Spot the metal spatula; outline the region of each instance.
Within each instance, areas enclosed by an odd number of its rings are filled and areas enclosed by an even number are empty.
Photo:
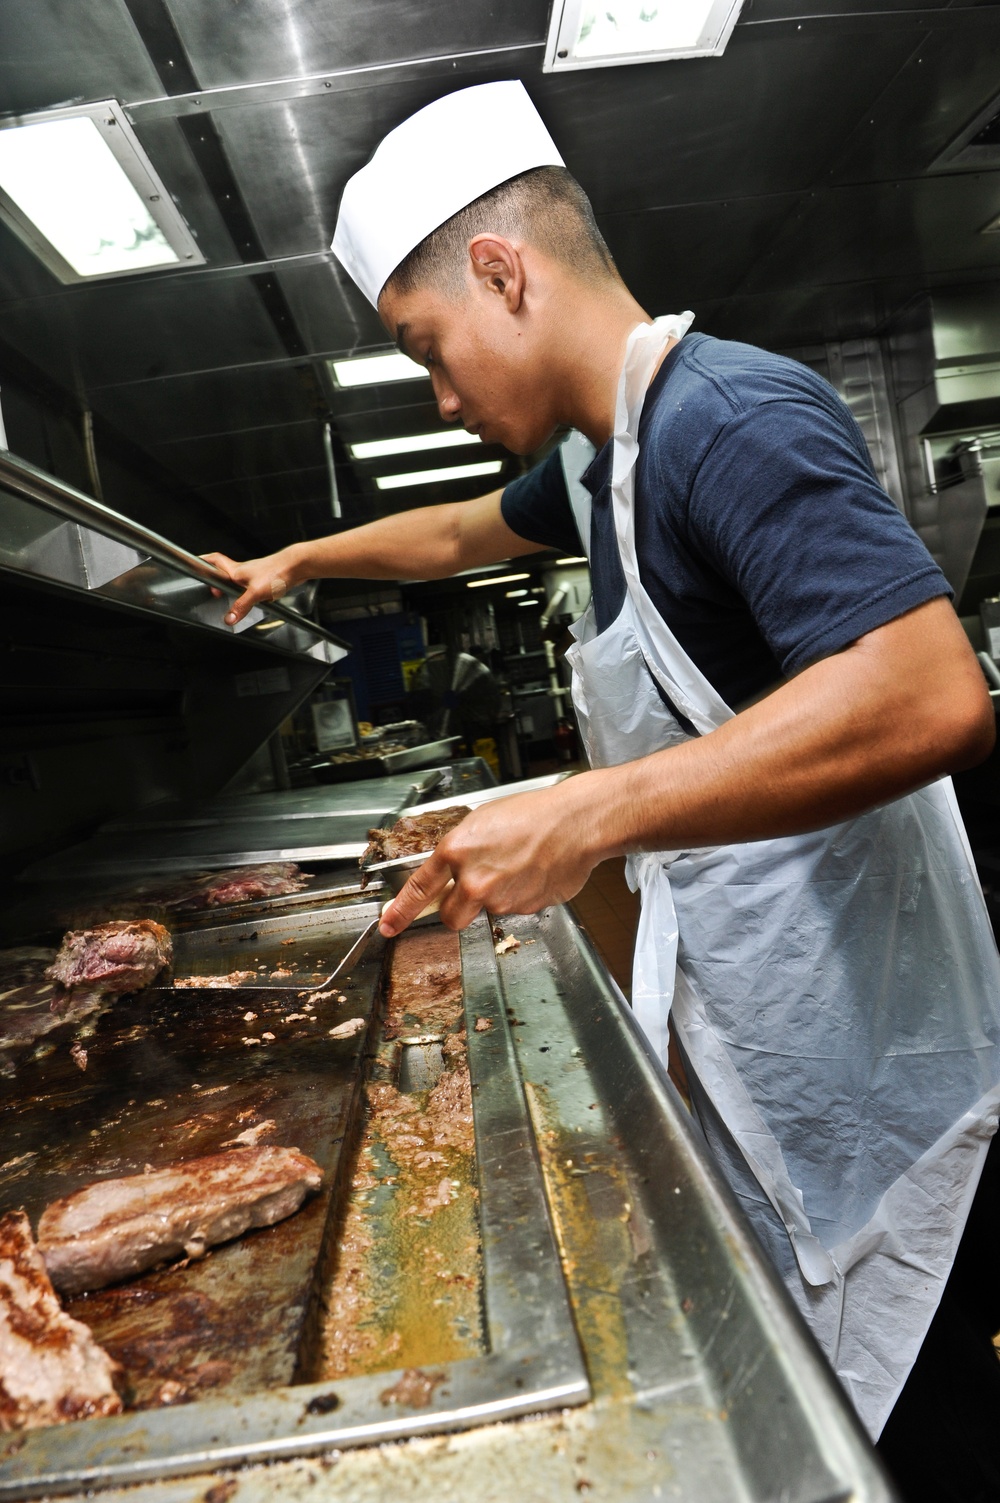
[[[312,981],[302,978],[291,981],[278,983],[264,979],[242,982],[235,986],[225,985],[226,990],[246,991],[260,990],[269,992],[287,990],[298,992],[325,990],[361,955],[379,924],[381,915],[376,915],[364,929],[334,969],[324,980]],[[197,975],[198,988],[173,985],[175,990],[210,990],[213,978],[224,985],[234,972],[230,971],[216,977]]]

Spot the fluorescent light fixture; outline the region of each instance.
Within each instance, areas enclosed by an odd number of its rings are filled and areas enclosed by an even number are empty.
[[[327,361],[328,366],[337,385],[342,388],[349,388],[408,380],[427,379],[427,370],[397,350],[391,350],[368,355],[362,355]]]
[[[0,216],[64,284],[205,262],[201,252],[115,101],[19,116],[0,125]]]
[[[510,590],[505,592],[505,598],[512,599],[526,596],[528,594],[528,590],[524,588]]]
[[[584,556],[576,557],[563,557],[555,561],[555,566],[566,566],[582,564],[588,564],[588,559]]]
[[[459,427],[425,434],[388,439],[365,441],[348,445],[351,458],[357,460],[373,459],[410,453],[458,447],[480,443],[479,436]]]
[[[519,607],[530,607],[539,606],[541,602],[535,599],[527,599],[519,602]]]
[[[479,580],[467,581],[467,588],[476,588],[489,585],[496,585],[514,583],[531,578],[529,573],[517,573],[503,576],[487,578]]]
[[[470,464],[444,467],[401,474],[375,477],[375,483],[378,489],[387,490],[451,480],[463,479],[496,474],[502,467],[501,459]]]
[[[554,0],[543,65],[545,72],[636,63],[659,60],[722,55],[739,14],[744,0]]]

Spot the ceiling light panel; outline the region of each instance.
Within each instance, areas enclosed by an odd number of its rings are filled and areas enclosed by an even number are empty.
[[[428,378],[427,370],[397,350],[331,360],[327,362],[336,384],[345,389],[369,385]]]
[[[350,457],[355,460],[368,460],[405,454],[466,446],[480,443],[479,436],[460,428],[410,436],[366,441],[349,444]]]
[[[739,15],[744,0],[554,0],[543,67],[546,72],[675,59],[721,55]]]
[[[529,573],[515,573],[508,575],[485,579],[471,581],[467,581],[467,588],[477,588],[489,585],[498,585],[522,581],[531,578]]]
[[[566,566],[588,564],[588,559],[584,556],[574,556],[570,557],[565,557],[555,560],[555,566]]]
[[[375,477],[375,483],[378,489],[383,490],[402,488],[409,486],[480,477],[497,474],[502,468],[502,460],[495,460],[469,464],[443,467],[401,474]]]
[[[0,216],[63,283],[75,283],[201,263],[205,259],[115,100],[25,115],[0,124]]]

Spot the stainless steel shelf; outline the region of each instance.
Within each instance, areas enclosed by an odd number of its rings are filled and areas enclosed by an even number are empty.
[[[332,665],[344,657],[348,649],[339,639],[279,602],[255,608],[233,628],[223,618],[239,591],[224,575],[202,559],[5,450],[0,450],[0,568],[28,578],[43,580],[124,607],[232,636],[244,636],[255,645],[280,653],[307,656]]]

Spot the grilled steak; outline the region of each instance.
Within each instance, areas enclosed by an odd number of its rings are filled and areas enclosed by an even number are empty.
[[[172,947],[169,932],[161,925],[149,919],[114,921],[67,933],[53,964],[46,969],[45,976],[70,990],[79,987],[114,994],[137,991],[148,984],[172,960]]]
[[[119,1413],[123,1406],[115,1390],[115,1380],[122,1370],[94,1340],[87,1326],[63,1313],[31,1234],[30,1222],[24,1212],[13,1212],[0,1219],[0,1431],[44,1426],[81,1418]]]
[[[200,1257],[209,1246],[238,1237],[251,1228],[268,1226],[296,1212],[308,1193],[319,1188],[322,1171],[312,1159],[293,1148],[249,1147],[193,1159],[147,1174],[97,1181],[50,1205],[42,1215],[38,1231],[39,1246],[54,1286],[68,1295],[98,1288],[136,1275],[162,1261],[183,1254]]]
[[[432,851],[444,836],[461,822],[471,811],[469,807],[460,805],[410,816],[404,815],[390,828],[369,829],[369,843],[361,859],[362,867],[375,862]]]
[[[303,891],[312,877],[292,862],[272,862],[250,867],[243,867],[217,872],[163,894],[163,905],[172,911],[185,912],[240,904]]]

